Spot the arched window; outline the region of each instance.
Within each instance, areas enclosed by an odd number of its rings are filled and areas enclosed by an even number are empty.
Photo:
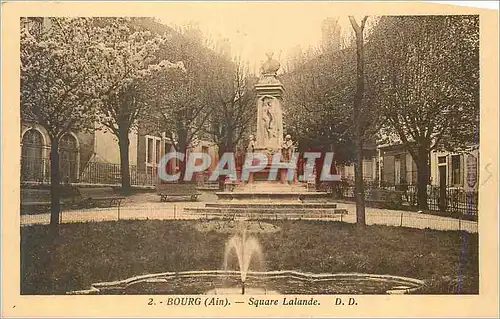
[[[43,157],[43,149],[44,147],[42,134],[38,130],[34,129],[30,129],[24,133],[22,140],[21,169],[21,177],[23,181],[43,181],[44,177],[45,170],[44,169],[46,160]]]
[[[60,166],[61,180],[64,182],[77,182],[78,176],[78,155],[79,153],[77,140],[72,134],[66,134],[59,141]]]

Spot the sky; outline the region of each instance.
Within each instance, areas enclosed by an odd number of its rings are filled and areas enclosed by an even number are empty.
[[[338,17],[343,33],[352,33],[352,28],[348,19],[348,14],[352,14],[352,11],[365,11],[368,4],[356,2],[306,2],[284,2],[280,3],[274,2],[196,2],[174,2],[167,4],[168,11],[155,13],[162,23],[173,26],[181,26],[191,22],[196,22],[203,33],[214,41],[223,38],[228,38],[231,44],[231,53],[233,57],[237,56],[249,64],[250,68],[255,72],[266,59],[266,52],[273,51],[274,57],[284,65],[288,56],[298,44],[305,50],[310,46],[319,47],[321,43],[321,24],[324,19],[330,17]],[[494,1],[425,1],[427,2],[442,3],[469,6],[491,5]],[[381,9],[371,9],[370,14],[376,14],[376,10],[384,10],[382,6],[377,6]],[[389,6],[394,7],[398,1],[386,2]],[[358,22],[364,15],[355,15]],[[370,28],[370,17],[367,23],[367,28]]]
[[[250,65],[252,69],[259,68],[261,63],[266,60],[266,52],[274,52],[274,57],[283,64],[291,50],[298,45],[305,49],[312,45],[318,47],[321,43],[321,22],[328,17],[339,17],[339,22],[343,29],[351,30],[347,15],[341,16],[330,7],[318,3],[313,6],[308,6],[307,15],[304,11],[304,5],[289,3],[285,5],[273,3],[239,3],[219,5],[213,3],[209,5],[194,2],[189,4],[183,3],[184,7],[190,6],[183,10],[175,10],[175,14],[163,13],[156,15],[166,25],[183,25],[190,22],[197,22],[204,35],[214,40],[221,38],[228,38],[231,44],[231,55],[240,57]]]

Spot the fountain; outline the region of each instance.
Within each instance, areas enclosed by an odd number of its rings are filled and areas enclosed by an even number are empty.
[[[245,282],[252,261],[255,260],[258,264],[258,268],[264,268],[264,260],[261,246],[256,237],[247,234],[246,227],[240,227],[240,231],[228,240],[226,244],[224,256],[224,270],[229,273],[230,267],[229,263],[232,256],[236,258],[238,264],[241,282],[241,294],[245,294]],[[226,288],[226,293],[233,291],[233,289],[227,290]],[[220,292],[220,290],[216,290],[215,292]]]
[[[329,273],[315,274],[296,271],[284,270],[265,271],[265,263],[263,249],[255,235],[248,234],[243,222],[235,233],[228,239],[225,246],[223,266],[223,270],[211,270],[172,272],[145,275],[134,277],[119,281],[96,283],[88,290],[72,291],[67,294],[105,294],[110,295],[125,294],[134,295],[141,294],[182,295],[204,294],[217,295],[233,295],[240,294],[255,295],[268,294],[272,295],[287,294],[401,294],[414,292],[424,285],[423,281],[416,279],[398,276],[374,274],[344,273],[333,274]]]
[[[224,268],[227,272],[228,268],[228,263],[232,252],[235,252],[239,267],[241,279],[242,290],[242,294],[244,294],[245,288],[245,282],[249,267],[253,256],[255,255],[261,265],[263,265],[263,260],[262,251],[259,243],[254,236],[246,236],[246,231],[244,228],[241,235],[234,235],[226,244],[224,259]]]

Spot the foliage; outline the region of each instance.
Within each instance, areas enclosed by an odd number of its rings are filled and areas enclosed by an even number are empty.
[[[385,118],[382,134],[389,142],[393,136],[408,150],[416,164],[418,173],[418,205],[422,210],[427,208],[427,196],[426,187],[429,182],[429,155],[431,150],[445,149],[449,151],[455,151],[479,142],[478,136],[479,120],[479,16],[455,16],[398,16],[382,18],[372,34],[367,51],[368,98],[371,103],[376,105]]]
[[[151,133],[156,134],[164,133],[173,141],[173,145],[176,150],[184,153],[188,147],[197,142],[198,136],[209,115],[209,88],[208,84],[209,78],[207,62],[212,52],[202,45],[197,36],[189,37],[190,33],[188,29],[183,33],[174,33],[169,44],[160,47],[159,56],[169,56],[173,59],[182,61],[187,71],[169,69],[161,70],[150,77],[147,83],[147,95],[153,110],[143,122]]]
[[[298,142],[299,146],[302,150],[313,149],[324,149],[329,150],[332,145],[336,155],[336,163],[347,163],[353,158],[352,123],[351,111],[355,87],[355,62],[353,50],[346,50],[338,52],[327,52],[315,58],[293,72],[283,76],[283,81],[286,88],[285,130],[293,136]]]
[[[47,18],[51,25],[50,27],[43,26],[41,20],[35,21],[26,19],[22,19],[20,44],[21,54],[21,112],[23,120],[37,122],[46,128],[51,139],[58,139],[66,133],[72,130],[83,130],[92,128],[96,117],[95,106],[100,94],[99,88],[95,83],[98,70],[95,57],[98,50],[98,42],[94,35],[95,26],[90,18]],[[33,24],[39,24],[36,28]]]
[[[424,147],[429,150],[442,149],[453,151],[478,142],[479,112],[479,16],[398,16],[382,18],[371,36],[367,49],[367,68],[369,99],[380,108],[387,120],[384,127],[384,131],[388,137],[394,136],[405,145],[415,158],[419,147]]]
[[[223,57],[213,56],[210,66],[211,77],[209,83],[210,100],[211,108],[205,131],[218,146],[220,153],[225,152],[233,152],[244,136],[248,134],[255,118],[256,111],[255,94],[253,87],[256,82],[256,79],[248,75],[248,71],[239,60],[231,61]]]
[[[118,137],[119,142],[123,177],[122,182],[125,188],[131,186],[128,167],[128,134],[137,122],[138,118],[148,105],[144,98],[144,78],[160,70],[170,68],[183,68],[182,62],[174,64],[165,60],[159,61],[155,54],[161,44],[166,43],[166,36],[152,36],[151,32],[142,30],[134,20],[129,18],[49,18],[40,20],[38,28],[33,28],[31,23],[22,23],[21,50],[21,108],[24,120],[39,122],[48,130],[52,143],[56,145],[60,137],[71,130],[78,131],[94,128],[94,124],[97,120]],[[57,167],[57,160],[53,154],[53,165]],[[42,25],[43,21],[51,21],[49,25]]]
[[[100,122],[118,138],[120,150],[120,158],[123,192],[129,192],[130,186],[129,159],[129,139],[128,135],[136,126],[140,117],[147,113],[149,104],[146,93],[147,79],[153,74],[161,70],[175,68],[185,71],[182,62],[174,63],[167,60],[158,61],[157,53],[160,46],[168,41],[167,36],[154,35],[148,30],[143,30],[142,26],[135,19],[125,18],[96,18],[95,24],[100,26],[96,35],[99,42],[96,57],[100,63],[97,79],[102,91],[99,107],[100,115]]]
[[[20,58],[21,62],[21,116],[24,121],[37,123],[41,125],[47,130],[51,145],[50,159],[51,185],[51,216],[52,234],[57,236],[57,226],[59,222],[60,202],[59,186],[60,182],[59,149],[59,140],[67,133],[71,131],[84,131],[92,128],[97,117],[96,106],[99,102],[100,88],[96,83],[96,77],[98,73],[96,57],[98,50],[99,41],[95,36],[96,27],[91,18],[40,18],[36,19],[24,18],[21,21]]]
[[[148,104],[144,94],[144,83],[147,77],[163,69],[176,68],[184,70],[182,62],[175,63],[165,60],[158,61],[157,53],[160,46],[168,41],[167,36],[153,35],[150,31],[141,29],[133,20],[125,18],[97,18],[95,23],[101,25],[96,36],[99,41],[96,59],[100,62],[97,80],[103,92],[101,96],[102,103],[100,103],[101,123],[110,129],[118,137],[120,126],[125,126],[127,132],[136,124],[137,120]]]
[[[350,164],[354,158],[354,129],[353,106],[356,89],[356,52],[354,48],[347,48],[336,52],[326,51],[298,67],[292,72],[284,75],[283,79],[286,89],[286,131],[292,134],[299,142],[299,147],[304,150],[315,149],[333,150],[335,154],[335,159],[338,164]],[[376,106],[365,99],[361,107],[361,122],[362,136],[364,143],[367,147],[373,143],[374,138],[382,120]]]

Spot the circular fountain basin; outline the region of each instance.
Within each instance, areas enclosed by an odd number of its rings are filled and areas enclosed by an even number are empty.
[[[264,222],[256,221],[246,221],[243,225],[237,221],[231,220],[220,222],[222,221],[216,220],[210,220],[206,221],[200,222],[195,225],[196,230],[203,232],[209,232],[213,231],[221,233],[227,233],[232,234],[238,229],[243,229],[249,234],[255,234],[272,233],[279,232],[281,228],[273,224]]]
[[[242,288],[240,287],[232,287],[230,288],[215,288],[210,290],[205,293],[208,295],[233,295],[242,294]],[[244,292],[244,294],[253,295],[273,295],[280,294],[279,292],[271,290],[269,290],[265,288],[246,288]]]
[[[246,275],[245,288],[245,294],[364,294],[404,294],[416,291],[425,283],[417,279],[396,276],[352,273],[330,274],[315,274],[292,271],[271,271],[269,272],[250,272]],[[229,271],[216,270],[212,271],[200,271],[154,274],[130,278],[122,281],[99,283],[95,284],[88,290],[71,292],[70,294],[167,294],[179,295],[196,294],[241,294],[242,290],[240,273],[236,271]]]

